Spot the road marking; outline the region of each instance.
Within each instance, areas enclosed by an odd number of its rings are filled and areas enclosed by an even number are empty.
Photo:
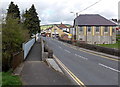
[[[64,49],[66,52],[71,53],[71,52],[65,49]]]
[[[119,59],[115,59],[105,56],[101,55],[88,51],[87,51],[80,49],[76,49],[75,47],[67,46],[66,44],[62,44],[66,46],[74,49],[77,50],[87,53],[97,56],[101,56],[99,57],[103,58],[115,61],[120,61]]]
[[[77,78],[65,65],[54,55],[53,55],[56,60],[58,63],[59,65],[60,63],[60,65],[70,76],[76,83],[82,87],[86,87],[82,81],[79,81],[81,80]]]
[[[120,71],[110,67],[103,64],[99,63],[99,65],[109,69],[113,71],[120,72]]]
[[[81,51],[91,54],[96,56],[100,56],[102,58],[111,60],[116,61],[120,61],[120,60],[111,58],[106,56],[99,55],[92,52],[87,51],[79,49]]]
[[[88,58],[86,58],[77,54],[74,55],[83,59],[88,60]]]

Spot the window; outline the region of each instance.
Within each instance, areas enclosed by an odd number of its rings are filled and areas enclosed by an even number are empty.
[[[112,31],[112,33],[115,33],[115,28],[113,26]]]
[[[80,32],[82,32],[83,31],[83,27],[80,27]]]
[[[104,31],[107,32],[108,32],[108,26],[107,28],[106,26]]]
[[[96,32],[99,32],[100,28],[101,27],[96,27]]]
[[[88,32],[91,32],[91,27],[88,27]]]
[[[66,28],[61,29],[64,31],[66,31]]]

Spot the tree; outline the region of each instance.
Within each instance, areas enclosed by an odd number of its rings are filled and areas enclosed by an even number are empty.
[[[9,17],[9,15],[14,19],[18,18],[19,20],[17,21],[20,21],[20,12],[18,6],[16,5],[12,2],[11,2],[8,9],[7,10],[7,18],[6,19],[10,18]]]
[[[19,10],[18,11],[18,6],[13,4],[13,2],[11,2],[11,3],[8,10],[6,11],[8,11],[7,14],[6,23],[3,23],[2,26],[2,70],[4,71],[8,71],[11,67],[11,63],[13,56],[11,55],[17,53],[15,52],[20,52],[22,49],[22,43],[28,40],[29,39],[28,30],[24,27],[22,23],[19,23],[20,19]],[[15,9],[16,7],[17,9]]]
[[[5,69],[5,71],[9,69],[11,67],[10,63],[11,65],[12,55],[13,53],[18,52],[21,50],[21,45],[24,40],[22,39],[25,37],[22,37],[21,29],[20,26],[17,21],[19,20],[16,19],[8,18],[7,23],[3,25],[2,34],[3,32],[2,39],[3,37],[2,42],[2,51],[3,49],[2,54],[3,54],[2,57],[3,55],[2,64],[3,62],[2,67],[4,71]]]
[[[27,28],[29,31],[30,35],[35,34],[39,32],[40,32],[40,21],[38,16],[36,15],[38,15],[34,6],[33,4],[30,9],[27,11],[27,9],[24,15],[25,19],[24,23]]]
[[[18,23],[18,19],[14,19],[10,17],[10,19],[9,17],[6,24],[3,24],[2,33],[2,39],[3,37],[2,42],[2,67],[3,71],[6,71],[10,69],[11,67],[12,54],[17,53],[15,52],[20,52],[22,49],[22,43],[28,40],[29,39],[28,30],[24,28],[22,24],[20,23]]]

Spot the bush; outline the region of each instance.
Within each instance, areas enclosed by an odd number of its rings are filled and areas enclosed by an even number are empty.
[[[118,56],[120,56],[120,52],[119,54],[120,50],[113,49],[111,48],[103,47],[95,45],[82,43],[77,42],[77,44],[76,45],[80,47],[85,48],[91,50],[98,51],[96,52],[101,52],[113,55]]]
[[[22,43],[28,39],[29,37],[27,30],[28,29],[23,29],[25,28],[21,25],[23,24],[18,23],[18,19],[14,19],[10,18],[8,20],[7,18],[7,23],[3,25],[2,32],[3,32],[2,41],[2,69],[3,71],[7,71],[11,68],[12,54],[18,52],[20,52],[22,49]]]

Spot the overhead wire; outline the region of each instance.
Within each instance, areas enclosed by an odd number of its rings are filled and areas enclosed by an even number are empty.
[[[83,11],[77,12],[78,13],[83,12],[84,11],[95,5],[101,1],[103,0],[100,0],[91,5],[82,10]]]

